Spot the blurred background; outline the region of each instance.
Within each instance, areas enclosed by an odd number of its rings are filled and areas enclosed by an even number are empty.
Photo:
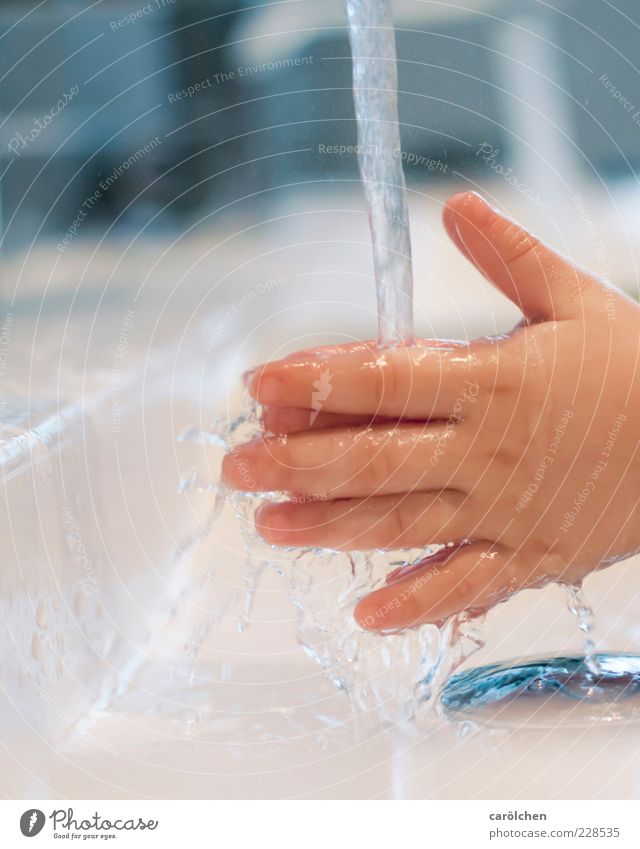
[[[87,314],[97,326],[108,304],[117,304],[114,333],[135,301],[138,329],[142,317],[172,333],[192,321],[210,321],[213,347],[225,337],[256,331],[255,313],[237,308],[238,301],[261,299],[257,315],[267,320],[269,336],[292,348],[304,340],[375,334],[375,303],[366,217],[357,174],[350,56],[341,0],[279,0],[275,2],[208,0],[43,0],[39,3],[4,0],[0,7],[0,161],[2,220],[2,295],[5,312],[46,316],[62,314],[85,333]],[[438,218],[444,198],[454,190],[473,187],[594,271],[635,293],[639,220],[636,170],[640,156],[640,81],[635,63],[640,43],[640,10],[634,0],[475,0],[466,4],[431,0],[395,0],[402,143],[409,192],[416,268],[416,317],[419,333],[468,336],[509,327],[517,313],[475,279],[445,242]]]

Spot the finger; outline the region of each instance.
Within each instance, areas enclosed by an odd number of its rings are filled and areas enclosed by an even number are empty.
[[[424,561],[424,569],[414,569],[406,578],[396,575],[388,585],[368,595],[359,602],[355,610],[355,618],[364,629],[374,631],[394,631],[430,623],[438,623],[462,611],[483,612],[526,586],[528,575],[521,561],[517,565],[515,555],[507,549],[498,548],[487,542],[473,542],[453,549],[451,554],[445,549]]]
[[[377,417],[352,415],[298,408],[274,407],[264,407],[261,417],[261,421],[264,431],[276,435],[280,435],[309,430],[319,430],[338,427],[365,427],[376,424],[388,424],[398,421],[387,417]]]
[[[443,215],[445,226],[454,242],[488,279],[519,307],[528,319],[565,319],[581,314],[583,309],[582,299],[601,285],[594,278],[545,245],[519,225],[499,213],[475,192],[455,194],[448,201]]]
[[[297,501],[263,505],[256,513],[256,526],[263,539],[274,545],[301,547],[323,547],[346,551],[419,547],[477,535],[477,519],[465,493],[450,490],[442,492],[426,492],[324,502],[320,501]]]
[[[458,426],[445,425],[421,426],[404,425],[394,428],[374,428],[364,431],[338,429],[294,434],[283,438],[269,437],[239,446],[224,457],[221,479],[230,487],[244,491],[280,491],[313,496],[320,500],[401,493],[416,489],[423,490],[450,488],[462,489],[462,477],[471,485],[474,475],[469,463],[464,463],[464,458],[472,438]]]
[[[353,427],[364,428],[369,426],[398,424],[402,421],[406,423],[413,420],[407,419],[401,420],[384,416],[354,415],[311,410],[299,408],[262,407],[261,422],[263,430],[269,434],[280,435],[309,430],[321,430],[329,428],[348,428]],[[414,423],[424,425],[424,421]]]
[[[250,382],[250,390],[259,403],[269,406],[291,407],[343,414],[426,420],[431,419],[448,419],[458,400],[473,402],[482,388],[492,387],[495,379],[495,346],[498,342],[469,345],[457,342],[429,341],[414,346],[372,351],[366,349],[337,354],[333,356],[281,361],[265,365],[254,374]]]
[[[348,343],[322,345],[314,347],[309,347],[297,350],[280,358],[274,362],[282,363],[300,360],[311,359],[315,357],[326,357],[339,354],[361,351],[375,352],[377,349],[377,342],[370,342],[359,340]],[[260,372],[267,367],[270,363],[261,363],[245,371],[243,376],[246,383],[250,385],[256,374]]]

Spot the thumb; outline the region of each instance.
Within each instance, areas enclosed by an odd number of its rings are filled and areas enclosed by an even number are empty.
[[[474,192],[454,194],[446,204],[443,215],[444,224],[450,237],[466,257],[531,320],[547,320],[571,318],[582,314],[586,295],[598,286],[596,279],[541,243],[538,239],[491,207],[482,197]]]

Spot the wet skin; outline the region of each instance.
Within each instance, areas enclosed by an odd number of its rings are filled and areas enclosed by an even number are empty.
[[[386,586],[361,599],[354,615],[369,630],[391,630],[442,620],[462,610],[483,611],[522,589],[556,581],[578,584],[588,573],[640,551],[640,306],[562,257],[471,192],[451,197],[443,214],[446,231],[467,259],[522,310],[524,319],[510,335],[465,343],[442,340],[418,340],[414,346],[381,350],[372,342],[306,351],[256,368],[249,381],[253,397],[264,406],[264,437],[226,456],[222,475],[229,486],[258,491],[284,491],[299,496],[290,503],[264,505],[255,517],[260,534],[270,543],[289,546],[322,546],[346,550],[416,547],[451,541],[455,544],[405,576],[392,575]]]

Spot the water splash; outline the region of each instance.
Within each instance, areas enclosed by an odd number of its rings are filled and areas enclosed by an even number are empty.
[[[233,492],[214,484],[205,486],[198,476],[191,473],[185,477],[195,489],[210,491],[230,505],[241,527],[245,561],[242,598],[237,616],[238,628],[243,631],[250,623],[255,592],[263,572],[273,570],[280,576],[287,596],[297,612],[297,639],[303,651],[317,663],[334,685],[348,696],[352,716],[361,728],[381,722],[394,724],[419,716],[432,716],[431,706],[443,683],[468,656],[482,645],[480,620],[463,614],[450,620],[441,628],[429,625],[399,633],[381,635],[361,630],[353,616],[354,607],[363,596],[384,584],[390,571],[413,566],[442,546],[414,549],[344,553],[325,549],[292,549],[268,545],[255,533],[254,512],[265,500],[276,501],[285,497],[280,493]],[[232,453],[235,446],[260,436],[260,410],[245,391],[225,433],[220,420],[205,431],[194,429],[186,434],[186,438],[208,446],[208,452]],[[200,647],[220,616],[207,616],[204,621],[194,621],[180,661],[188,665],[187,678],[192,681]],[[209,439],[214,432],[220,440]]]
[[[595,625],[595,615],[585,596],[581,587],[573,585],[564,585],[567,598],[567,605],[571,614],[575,616],[579,630],[585,634],[584,649],[584,663],[589,671],[595,676],[600,676],[602,672],[595,649],[595,643],[593,636]]]
[[[337,688],[346,693],[350,700],[352,715],[395,723],[415,716],[433,694],[422,686],[424,681],[436,677],[435,668],[443,653],[442,633],[434,626],[428,625],[402,633],[382,635],[363,631],[353,617],[354,606],[363,595],[383,584],[391,567],[389,562],[399,552],[355,552],[347,554],[322,550],[297,552],[294,559],[280,568],[289,597],[298,611],[298,640],[305,652],[317,662]],[[405,552],[405,557],[412,560],[412,552]]]

